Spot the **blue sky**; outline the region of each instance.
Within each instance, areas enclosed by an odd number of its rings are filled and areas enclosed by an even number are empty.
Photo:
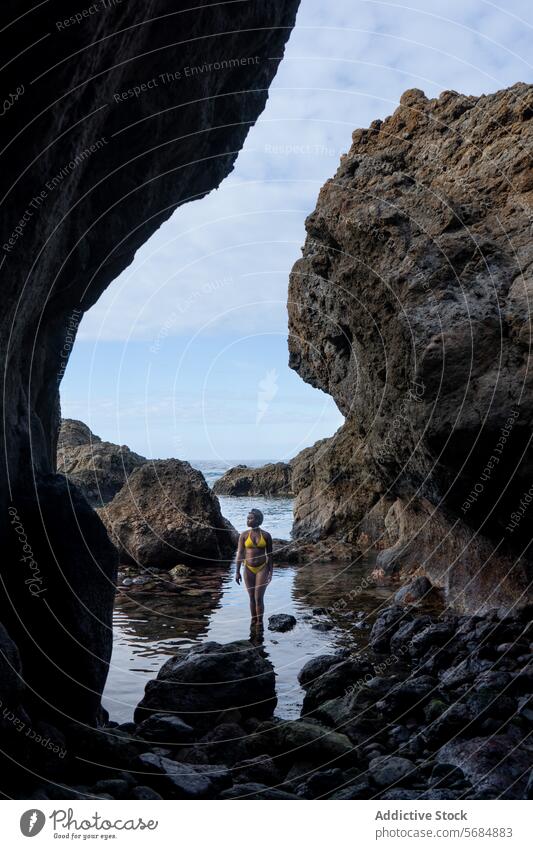
[[[134,262],[108,289],[84,319],[61,387],[62,415],[82,419],[101,437],[124,444],[147,456],[218,459],[226,463],[236,459],[287,459],[315,440],[333,433],[343,420],[331,398],[305,384],[287,365],[287,281],[292,264],[300,255],[305,236],[304,219],[314,207],[320,186],[335,172],[341,154],[349,148],[352,131],[393,112],[404,89],[418,87],[431,98],[450,88],[469,94],[488,93],[520,81],[533,82],[530,52],[533,30],[533,6],[526,0],[507,0],[505,6],[481,0],[412,0],[407,3],[366,0],[302,0],[297,22],[262,116],[251,131],[232,174],[208,197],[180,208],[137,253]]]

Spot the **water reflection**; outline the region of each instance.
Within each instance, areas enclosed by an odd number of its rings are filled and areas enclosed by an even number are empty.
[[[250,638],[250,618],[246,590],[234,582],[234,567],[227,569],[215,568],[189,577],[178,594],[153,596],[147,593],[131,598],[119,597],[116,604],[114,648],[112,662],[103,701],[114,720],[129,721],[136,705],[142,697],[147,680],[155,676],[163,662],[178,649],[208,640],[223,642]],[[369,627],[381,606],[390,597],[391,589],[374,588],[368,578],[374,564],[367,558],[351,566],[319,563],[298,566],[275,565],[273,578],[265,597],[265,624],[273,613],[288,613],[296,616],[297,624],[292,631],[282,633],[270,632],[266,626],[264,633],[254,635],[254,644],[262,644],[275,669],[278,701],[277,714],[284,717],[297,717],[304,695],[297,681],[297,673],[309,658],[345,646],[355,652],[366,645]]]

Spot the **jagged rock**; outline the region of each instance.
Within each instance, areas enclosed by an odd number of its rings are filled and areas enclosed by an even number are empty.
[[[201,567],[215,561],[229,561],[235,553],[237,538],[235,530],[221,514],[218,498],[212,494],[202,474],[185,461],[170,459],[149,462],[132,472],[125,487],[99,512],[111,537],[119,549],[123,562],[132,562],[146,568],[170,568],[178,561]]]
[[[165,797],[180,799],[209,799],[216,798],[222,790],[226,789],[231,783],[230,773],[226,766],[218,765],[184,764],[165,757],[151,753],[146,753],[139,756],[138,761],[139,776],[150,786],[165,792]]]
[[[57,459],[57,469],[81,489],[90,504],[100,506],[110,501],[124,485],[132,471],[147,462],[145,457],[137,454],[124,445],[119,446],[109,442],[103,442],[99,437],[94,435],[86,425],[76,420],[67,419],[62,421],[58,442]]]
[[[531,765],[531,752],[516,733],[510,730],[506,733],[499,734],[488,737],[474,737],[468,740],[463,739],[452,740],[444,745],[436,754],[437,761],[452,764],[462,769],[467,779],[471,782],[474,793],[487,794],[484,798],[501,798],[520,799],[525,797],[529,769]]]
[[[252,782],[237,784],[221,793],[221,799],[242,799],[255,800],[259,799],[280,800],[296,800],[300,797],[279,789],[270,787],[260,783]]]
[[[376,757],[370,760],[369,767],[369,771],[372,778],[377,785],[381,787],[387,787],[393,784],[407,783],[416,777],[416,766],[410,761],[405,758],[387,755]]]
[[[400,589],[395,595],[393,601],[398,604],[412,604],[418,602],[427,598],[432,589],[432,584],[426,576],[421,576],[414,579]]]
[[[243,716],[266,718],[272,716],[276,703],[274,670],[271,663],[263,655],[260,650],[246,640],[224,644],[208,642],[180,651],[162,666],[156,678],[147,683],[143,699],[136,708],[134,716],[136,722],[140,722],[148,715],[163,711],[171,711],[192,726],[210,726],[221,711],[235,709],[240,710]]]
[[[268,629],[272,631],[285,632],[293,629],[297,623],[296,619],[293,615],[287,614],[274,614],[268,618]]]
[[[193,738],[194,733],[192,727],[178,717],[171,714],[157,713],[148,717],[139,724],[135,729],[135,733],[142,738],[163,746],[171,744],[179,744],[190,743]]]
[[[155,15],[150,4],[108,3],[104,13],[85,17],[82,25],[57,26],[73,15],[70,0],[56,0],[52,14],[47,3],[32,7],[31,14],[22,14],[19,0],[6,0],[0,8],[1,27],[9,27],[10,61],[2,71],[4,92],[25,91],[3,116],[4,153],[0,175],[3,204],[0,212],[6,284],[0,319],[0,354],[6,368],[2,394],[3,450],[0,457],[0,479],[11,483],[0,491],[0,530],[3,540],[2,611],[12,607],[10,574],[21,556],[19,542],[12,546],[8,510],[10,494],[26,504],[25,530],[30,540],[43,536],[40,508],[47,500],[47,478],[56,472],[56,445],[60,419],[59,388],[83,315],[131,262],[136,252],[181,203],[207,195],[230,173],[248,132],[262,111],[294,22],[299,0],[268,4],[255,0],[230,6],[161,1]],[[62,540],[56,533],[38,549],[41,574],[66,576],[53,580],[55,623],[36,611],[38,603],[25,589],[18,600],[13,622],[1,617],[19,649],[28,685],[59,710],[93,722],[107,671],[112,638],[111,615],[114,592],[115,552],[100,545],[101,524],[96,516],[78,532],[79,499],[65,486],[52,505],[61,521]],[[36,41],[35,33],[47,33],[46,40]],[[194,69],[186,79],[184,67]]]
[[[533,476],[533,449],[529,440],[533,419],[533,394],[528,361],[530,270],[533,260],[529,213],[533,183],[527,153],[533,134],[533,87],[519,82],[507,90],[472,98],[448,90],[432,100],[416,89],[405,92],[395,114],[353,134],[352,145],[335,174],[321,189],[315,211],[306,219],[307,242],[291,276],[288,302],[290,364],[308,383],[329,393],[347,419],[322,461],[312,469],[306,490],[315,496],[302,519],[304,532],[385,540],[389,547],[379,555],[379,568],[426,575],[458,610],[478,610],[480,601],[505,610],[531,597],[529,564],[518,556],[529,541],[528,524],[517,511]],[[371,509],[375,519],[365,528],[365,518]]]
[[[234,496],[281,496],[288,497],[292,496],[291,467],[288,463],[278,462],[255,468],[244,465],[239,465],[228,470],[213,484],[213,492],[219,495]]]

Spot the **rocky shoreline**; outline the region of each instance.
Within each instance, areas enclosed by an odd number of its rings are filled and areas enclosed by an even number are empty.
[[[33,730],[50,744],[30,742],[3,713],[4,732],[11,725],[10,743],[20,765],[11,782],[15,798],[102,799],[460,799],[533,798],[533,743],[529,740],[533,719],[533,670],[531,610],[510,615],[458,616],[444,610],[440,615],[423,612],[419,606],[392,604],[382,610],[372,627],[367,647],[356,655],[345,650],[311,659],[299,672],[298,679],[306,693],[300,719],[288,721],[273,715],[276,703],[274,670],[260,643],[205,643],[178,652],[163,665],[135,710],[134,721],[117,725],[102,713],[100,728],[63,725],[61,729],[41,722]],[[28,777],[22,750],[32,757],[33,775],[46,775],[48,782]]]

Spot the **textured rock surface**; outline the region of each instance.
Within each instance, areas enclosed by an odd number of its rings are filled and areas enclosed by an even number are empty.
[[[267,718],[271,716],[276,706],[274,671],[271,662],[264,657],[260,649],[245,641],[222,644],[207,642],[181,651],[162,666],[156,678],[147,683],[144,697],[135,710],[135,722],[143,721],[149,714],[165,711],[172,711],[190,725],[211,727],[219,712],[227,710],[238,710],[244,715]]]
[[[202,474],[187,462],[174,459],[148,461],[131,473],[127,483],[109,504],[98,510],[124,562],[135,563],[142,567],[158,569],[170,568],[179,563],[201,567],[209,563],[230,560],[236,552],[237,532],[221,514],[218,499],[209,488]]]
[[[97,506],[107,503],[124,485],[130,473],[146,462],[146,458],[133,452],[125,445],[121,446],[105,441],[93,434],[87,426],[77,420],[63,419],[59,435],[57,457],[57,469],[81,489],[90,504]]]
[[[279,462],[256,468],[249,467],[245,465],[239,465],[230,469],[214,483],[213,490],[216,494],[232,496],[260,495],[271,496],[292,496],[291,473],[291,464]]]
[[[372,506],[384,520],[393,500],[400,511],[419,512],[418,501],[431,522],[411,525],[410,513],[403,522],[402,548],[416,539],[417,559],[431,563],[460,593],[468,584],[475,595],[480,563],[488,565],[481,593],[491,593],[492,606],[507,606],[510,597],[519,598],[532,577],[524,563],[516,564],[500,594],[498,581],[530,536],[527,521],[509,525],[530,485],[533,467],[529,438],[533,419],[533,399],[528,354],[530,340],[528,300],[533,290],[530,220],[533,182],[529,151],[533,134],[533,87],[518,83],[513,88],[478,98],[447,92],[430,101],[418,90],[407,91],[393,116],[354,133],[352,146],[336,173],[322,188],[315,211],[306,219],[307,237],[302,259],[294,265],[289,292],[290,364],[308,382],[332,395],[348,421],[335,438],[361,497],[344,496],[343,462],[330,461],[329,490],[340,494],[332,529],[318,517],[319,533],[354,533],[356,529],[391,543],[390,532],[383,521],[365,529],[360,523]],[[447,550],[442,557],[435,542],[446,527]],[[497,546],[497,565],[485,556]],[[380,495],[387,501],[383,508],[376,508]]]
[[[72,3],[62,0],[50,5],[6,0],[0,12],[7,46],[1,86],[5,94],[21,92],[2,118],[5,147],[2,154],[0,221],[4,286],[0,334],[3,387],[1,477],[4,482],[0,512],[3,538],[11,541],[6,502],[11,495],[27,504],[25,526],[28,539],[44,537],[39,502],[55,469],[56,440],[59,427],[58,388],[84,311],[132,260],[137,249],[180,204],[211,192],[231,170],[249,129],[262,110],[296,14],[298,1],[264,3],[259,0],[229,5],[159,1],[113,4],[75,24],[60,25],[73,14]],[[42,571],[68,570],[71,584],[56,585],[54,602],[72,627],[72,638],[95,647],[106,645],[103,657],[93,661],[94,678],[63,645],[59,662],[79,692],[80,712],[86,717],[86,708],[103,683],[111,640],[113,550],[93,552],[90,534],[74,542],[74,534],[66,533],[66,544],[58,537],[62,560],[54,555],[55,536],[38,551]],[[25,594],[8,629],[17,645],[27,626],[33,627],[36,599]],[[55,683],[55,670],[45,657],[55,655],[56,630],[47,631],[39,617],[35,639],[43,651],[40,667],[51,667],[50,684]],[[66,526],[76,527],[79,509],[85,522],[85,509],[66,489],[55,505]],[[44,697],[72,711],[72,691],[47,689],[44,668],[38,678]],[[6,574],[21,557],[17,541],[4,549]],[[94,589],[97,604],[84,609],[78,599]],[[25,670],[25,651],[35,654],[34,644],[20,652]],[[4,595],[2,609],[11,609],[10,601]],[[200,69],[186,78],[185,68]]]

